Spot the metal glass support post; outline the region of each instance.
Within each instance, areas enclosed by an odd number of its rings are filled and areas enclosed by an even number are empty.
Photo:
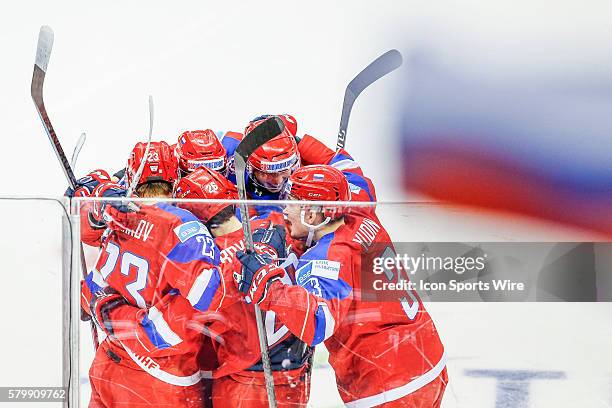
[[[71,243],[71,255],[72,253],[71,267],[69,271],[69,280],[71,284],[68,292],[70,297],[70,336],[69,340],[70,356],[70,386],[68,393],[69,406],[73,408],[79,407],[80,393],[80,384],[79,380],[80,374],[80,361],[79,357],[80,351],[79,329],[80,321],[80,284],[83,265],[82,266],[80,227],[80,201],[73,199],[71,202],[71,209],[70,213],[72,238]]]

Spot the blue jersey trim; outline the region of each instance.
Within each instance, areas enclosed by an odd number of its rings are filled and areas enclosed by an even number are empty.
[[[171,344],[165,341],[161,335],[156,329],[152,321],[151,321],[146,313],[141,323],[141,324],[147,336],[153,345],[157,348],[162,350],[171,347]]]
[[[186,210],[167,203],[157,203],[157,207],[177,217],[184,223],[192,221],[200,221],[197,217],[190,212]]]
[[[332,165],[340,161],[347,160],[349,160],[354,161],[354,160],[351,156],[347,154],[337,153],[331,158],[328,164],[328,165]]]
[[[372,193],[366,179],[358,174],[348,171],[342,171],[346,178],[349,184],[352,184],[366,191],[370,199],[370,201],[374,201]],[[338,153],[332,157],[329,162],[329,165],[332,165],[336,163],[341,161],[348,160],[355,162],[351,156],[347,154]]]
[[[203,253],[203,245],[206,245],[206,241],[200,243],[196,238],[204,235],[198,235],[190,238],[184,242],[179,242],[170,252],[167,257],[171,261],[179,263],[188,263],[194,261],[202,261],[215,266],[219,264],[220,260],[220,253],[215,244],[212,248],[212,257],[207,254]]]
[[[322,237],[315,246],[310,249],[300,258],[296,272],[296,276],[297,284],[303,287],[310,292],[327,300],[338,299],[342,300],[348,297],[352,291],[352,287],[345,281],[340,278],[336,279],[332,279],[319,276],[311,276],[312,268],[312,261],[319,260],[329,260],[328,255],[329,247],[336,234],[332,232]]]
[[[88,288],[92,294],[102,289],[102,288],[93,281],[93,272],[90,272],[87,276],[85,281]]]
[[[221,143],[224,147],[226,150],[226,154],[228,159],[233,156],[234,156],[235,152],[236,149],[240,142],[240,141],[237,140],[231,137],[223,137],[221,141]]]
[[[313,338],[311,345],[314,346],[319,344],[325,340],[326,325],[326,321],[325,314],[321,305],[319,305],[315,313],[315,330]]]

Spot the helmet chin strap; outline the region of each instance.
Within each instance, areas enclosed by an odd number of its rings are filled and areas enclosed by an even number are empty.
[[[312,244],[315,232],[319,229],[326,225],[331,221],[331,217],[328,216],[324,221],[316,225],[309,224],[305,220],[305,213],[306,209],[301,209],[300,216],[301,223],[308,228],[308,234],[306,242],[306,247],[310,247]]]

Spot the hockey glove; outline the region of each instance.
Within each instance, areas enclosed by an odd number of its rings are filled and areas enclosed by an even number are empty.
[[[109,317],[109,313],[115,308],[127,304],[127,302],[116,290],[109,286],[105,287],[92,294],[92,298],[90,302],[90,309],[91,315],[95,323],[99,327],[108,335],[114,335],[114,333],[111,319]]]
[[[102,201],[100,202],[94,202],[91,214],[91,217],[95,220],[101,222],[108,221],[106,213],[107,207],[111,207],[122,213],[126,213],[130,211],[128,204],[120,201]],[[92,192],[91,197],[117,198],[125,197],[127,190],[116,183],[106,182],[98,185]]]
[[[245,294],[245,299],[247,303],[254,302],[258,304],[264,300],[267,294],[267,288],[269,283],[282,277],[285,273],[283,269],[278,267],[269,255],[256,253],[245,253],[240,251],[235,254],[242,265],[242,274],[241,278],[238,282],[238,287],[239,291]]]
[[[76,191],[70,187],[66,190],[65,195],[71,198],[75,197],[89,197],[92,193],[95,188],[100,184],[105,182],[110,181],[110,177],[108,173],[104,170],[99,169],[91,172],[86,176],[81,178],[76,181]]]
[[[270,255],[271,258],[275,260],[286,258],[286,232],[283,226],[278,225],[274,225],[270,222],[267,228],[258,228],[253,233],[253,240],[256,252]]]

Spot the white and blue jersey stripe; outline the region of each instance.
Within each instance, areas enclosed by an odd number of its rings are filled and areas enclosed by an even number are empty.
[[[299,260],[296,272],[296,283],[310,292],[327,301],[340,301],[347,298],[351,295],[353,288],[340,277],[341,263],[329,260],[329,247],[334,238],[334,232],[322,237],[315,246],[308,250]],[[319,302],[315,314],[315,333],[311,345],[316,345],[327,339],[333,334],[336,324],[335,320],[326,302]]]

